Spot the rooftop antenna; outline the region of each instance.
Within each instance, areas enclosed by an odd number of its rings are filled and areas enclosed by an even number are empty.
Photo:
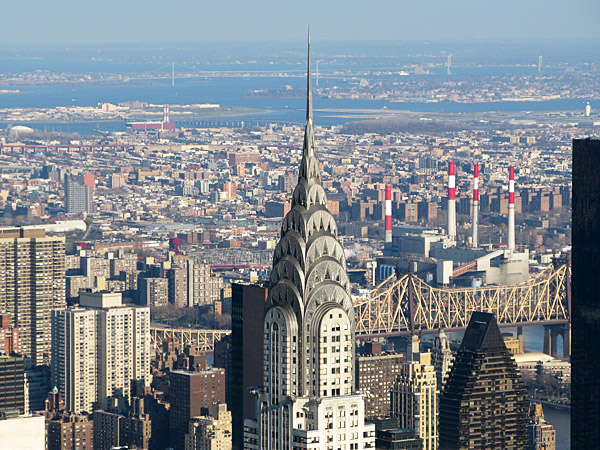
[[[175,86],[175,75],[174,60],[172,63],[172,86]]]
[[[452,54],[450,54],[448,55],[447,64],[447,75],[451,75],[452,71],[451,73],[452,58]]]
[[[541,55],[540,54],[538,61],[538,73],[541,73],[543,59]]]

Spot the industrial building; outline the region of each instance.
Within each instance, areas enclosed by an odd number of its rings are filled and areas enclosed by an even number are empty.
[[[467,242],[456,241],[455,164],[450,161],[448,173],[448,221],[446,230],[403,225],[392,228],[391,217],[391,204],[386,186],[386,211],[384,257],[378,259],[378,279],[383,280],[398,270],[413,272],[427,282],[442,285],[468,286],[495,285],[513,285],[529,280],[529,250],[518,251],[515,241],[515,200],[514,167],[509,167],[508,194],[508,235],[506,244],[495,247],[491,244],[481,245],[478,232],[479,214],[479,165],[475,164],[474,169],[472,221],[473,227],[472,235]]]

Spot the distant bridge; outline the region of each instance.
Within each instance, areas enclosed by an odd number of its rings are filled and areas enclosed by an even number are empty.
[[[213,351],[215,342],[220,340],[224,336],[230,334],[231,330],[211,330],[193,329],[185,328],[181,329],[150,327],[151,343],[156,350],[161,347],[163,342],[168,339],[176,339],[181,346],[192,346],[203,352]]]
[[[472,311],[484,311],[494,313],[500,326],[545,325],[569,324],[571,316],[570,293],[570,268],[564,265],[556,268],[551,267],[521,284],[509,286],[492,286],[461,288],[439,288],[430,286],[412,274],[408,274],[398,278],[392,275],[367,294],[355,299],[355,320],[357,338],[367,338],[381,336],[393,336],[435,332],[441,328],[451,331],[463,330],[467,327]]]
[[[570,269],[566,264],[557,268],[551,267],[522,283],[510,286],[489,286],[470,288],[434,288],[410,273],[399,278],[393,274],[368,293],[355,299],[355,321],[357,338],[361,339],[407,335],[423,333],[434,333],[441,329],[449,331],[459,331],[467,328],[472,311],[484,311],[494,313],[500,326],[547,325],[549,329],[543,346],[548,354],[556,353],[556,335],[560,333],[566,341],[571,316]],[[161,328],[151,327],[151,342],[157,349],[165,339],[174,338],[182,345],[192,345],[203,351],[213,351],[215,342],[231,332],[230,330],[208,330]],[[571,345],[567,341],[565,350]]]

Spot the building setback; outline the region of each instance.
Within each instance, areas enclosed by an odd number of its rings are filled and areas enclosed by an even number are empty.
[[[515,361],[507,349],[493,314],[475,311],[472,315],[460,348],[456,354],[455,359],[439,400],[439,450],[484,450],[498,448],[509,450],[522,450],[526,443],[526,424],[527,408],[525,392]]]

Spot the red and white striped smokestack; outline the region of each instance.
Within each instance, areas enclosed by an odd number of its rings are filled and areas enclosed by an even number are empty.
[[[515,216],[514,193],[514,167],[510,165],[509,172],[509,194],[508,217],[508,242],[507,246],[509,250],[515,250]]]
[[[385,235],[384,239],[385,248],[389,248],[392,243],[392,200],[391,189],[392,189],[390,185],[386,185],[385,189]]]
[[[474,247],[478,247],[478,223],[479,201],[479,164],[474,164],[474,173],[473,196],[473,228],[472,243]]]
[[[455,162],[449,162],[448,173],[448,235],[450,239],[456,239],[456,217],[455,194]]]

